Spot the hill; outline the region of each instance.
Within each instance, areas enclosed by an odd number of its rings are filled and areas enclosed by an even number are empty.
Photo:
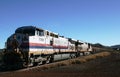
[[[3,49],[0,49],[0,51],[1,53]]]
[[[120,50],[120,45],[114,45],[110,47],[114,49],[116,50]]]
[[[120,48],[120,45],[112,45],[114,46],[110,46],[113,48]]]

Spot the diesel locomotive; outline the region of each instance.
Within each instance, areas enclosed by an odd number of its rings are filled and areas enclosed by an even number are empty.
[[[78,40],[72,39],[73,38],[69,38],[62,36],[61,36],[57,33],[50,31],[39,28],[35,26],[23,26],[16,29],[14,34],[13,34],[9,37],[8,38],[6,42],[6,49],[4,53],[4,57],[3,58],[4,64],[11,65],[16,65],[20,64],[25,67],[32,66],[40,64],[50,63],[57,60],[61,60],[64,59],[77,57],[81,55],[85,55],[89,54],[93,51],[92,48],[91,44],[89,43]]]

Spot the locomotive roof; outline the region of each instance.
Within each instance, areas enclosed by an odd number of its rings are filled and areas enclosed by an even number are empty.
[[[59,35],[59,34],[51,31],[45,30],[41,28],[39,28],[35,26],[24,26],[17,28],[15,32],[16,34],[17,32],[18,31],[26,29],[30,29],[37,30],[35,29],[47,31],[54,34]]]
[[[33,29],[43,30],[43,29],[35,27],[36,26],[23,26],[18,28],[17,28],[15,32],[16,32],[20,30],[28,29],[32,29],[35,30]]]

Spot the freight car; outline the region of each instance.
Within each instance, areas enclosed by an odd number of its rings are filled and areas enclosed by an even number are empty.
[[[20,64],[25,67],[32,66],[40,64],[50,63],[54,61],[69,58],[73,58],[81,55],[81,54],[85,55],[90,54],[91,51],[92,53],[92,48],[90,44],[85,42],[79,41],[81,40],[77,40],[70,38],[68,38],[61,36],[57,33],[56,33],[46,30],[33,26],[24,26],[16,29],[15,33],[8,37],[6,44],[6,50],[5,50],[3,59],[4,63],[5,64],[9,65],[13,65]]]

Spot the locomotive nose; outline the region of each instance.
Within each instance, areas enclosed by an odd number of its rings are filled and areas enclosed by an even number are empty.
[[[17,33],[17,35],[16,33],[14,37],[13,35],[13,40],[17,41],[19,45],[19,48],[24,42],[28,41],[28,36],[24,34],[21,34]]]
[[[6,44],[8,50],[11,51],[12,51],[19,48],[21,44],[22,40],[22,36],[19,34],[15,34],[11,35],[7,40],[7,44],[6,42],[7,46]]]

